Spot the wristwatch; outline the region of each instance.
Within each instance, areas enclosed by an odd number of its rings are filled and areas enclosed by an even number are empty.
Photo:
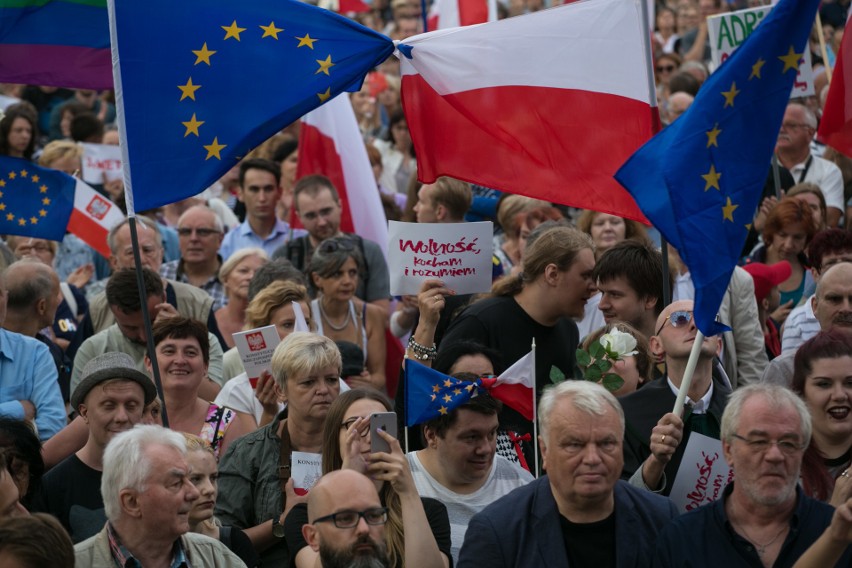
[[[285,530],[284,525],[280,523],[280,517],[274,517],[272,520],[272,532],[273,536],[279,539],[285,537]]]

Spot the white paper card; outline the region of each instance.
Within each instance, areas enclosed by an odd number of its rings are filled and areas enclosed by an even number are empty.
[[[721,441],[692,431],[671,492],[669,497],[681,513],[693,510],[700,506],[710,503],[720,498],[724,489],[733,479],[733,472],[725,460],[722,448]]]
[[[269,370],[272,356],[275,349],[280,342],[280,338],[274,325],[240,332],[232,334],[237,348],[252,387],[255,388],[257,381],[264,370]]]
[[[291,477],[294,483],[294,490],[297,495],[306,495],[309,491],[317,482],[320,478],[322,474],[322,455],[318,453],[312,453],[293,451],[291,454]]]
[[[489,222],[461,223],[406,223],[389,221],[388,263],[390,272],[390,292],[396,296],[417,294],[423,281],[430,279],[439,279],[458,294],[484,293],[491,289],[492,273],[493,224]]]
[[[119,145],[110,145],[87,143],[82,144],[84,150],[82,174],[85,182],[91,184],[104,184],[105,180],[110,181],[121,178],[123,174],[122,169],[121,151]]]

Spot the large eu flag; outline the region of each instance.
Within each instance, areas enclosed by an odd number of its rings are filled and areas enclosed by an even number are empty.
[[[125,162],[131,174],[126,190],[129,212],[153,208],[192,196],[208,187],[262,142],[309,111],[343,91],[358,89],[366,72],[388,57],[395,49],[390,39],[339,15],[296,0],[109,0],[115,83]]]
[[[74,178],[60,171],[38,167],[31,162],[22,159],[0,156],[0,234],[18,235],[60,241],[64,238],[66,230],[74,205],[76,182]]]
[[[708,337],[729,329],[714,320],[737,261],[760,198],[781,123],[819,2],[815,0],[781,0],[730,58],[707,80],[687,112],[634,153],[616,174],[616,178],[632,195],[646,216],[679,252],[689,268],[695,287],[695,314],[697,327]]]

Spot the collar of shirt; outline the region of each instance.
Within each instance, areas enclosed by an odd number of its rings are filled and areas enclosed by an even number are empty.
[[[703,397],[697,401],[692,401],[687,395],[686,400],[686,404],[690,406],[693,414],[704,414],[709,410],[714,388],[713,381],[711,380],[709,388]],[[667,377],[667,381],[670,388],[676,397],[677,397],[679,390],[673,383],[670,378]]]
[[[119,568],[143,568],[141,562],[133,556],[131,552],[121,543],[119,536],[115,531],[111,523],[107,522],[107,535],[111,554],[116,563]],[[181,539],[179,537],[174,543],[172,560],[170,564],[170,568],[191,568],[184,549]]]
[[[186,283],[189,283],[189,278],[186,276],[184,268],[184,259],[180,257],[177,262],[175,273],[175,280]],[[218,275],[219,269],[202,285],[198,287],[204,288],[212,283],[218,283],[219,281]],[[219,267],[220,269],[223,262],[222,256],[217,253],[217,258]]]
[[[290,230],[290,227],[288,223],[280,219],[276,219],[276,222],[272,232],[264,240],[269,240],[281,234],[288,234]],[[258,238],[260,238],[252,229],[247,217],[244,222],[240,224],[236,230],[238,230],[242,236],[247,236],[252,235]]]

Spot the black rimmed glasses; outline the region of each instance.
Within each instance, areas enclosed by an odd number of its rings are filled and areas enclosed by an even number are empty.
[[[202,238],[210,237],[215,234],[219,234],[220,231],[210,228],[177,228],[176,231],[180,237],[187,237],[192,236],[193,232]]]
[[[795,441],[789,440],[772,440],[764,438],[757,438],[751,439],[735,434],[731,434],[732,437],[745,443],[752,452],[762,454],[768,451],[772,445],[776,445],[781,453],[787,456],[792,456],[805,449],[803,445]]]
[[[341,424],[341,428],[343,428],[348,431],[352,427],[354,423],[362,417],[352,417],[347,420]],[[366,438],[369,435],[370,431],[368,428],[359,434],[362,438]]]
[[[360,518],[363,518],[368,525],[383,525],[387,522],[388,510],[386,507],[378,507],[359,511],[342,511],[315,519],[312,524],[323,522],[332,521],[335,526],[342,529],[352,528],[358,525]]]

